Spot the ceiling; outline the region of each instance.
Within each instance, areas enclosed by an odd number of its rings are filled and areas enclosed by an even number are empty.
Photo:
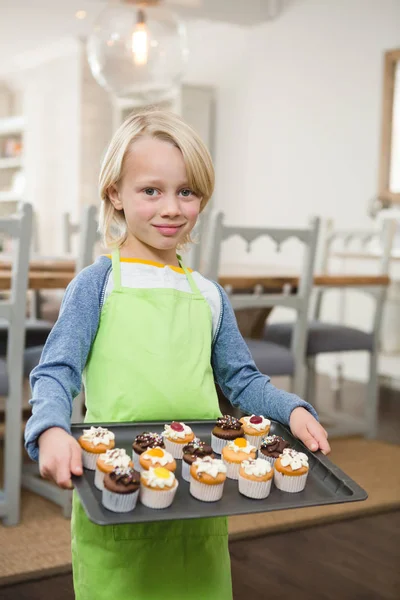
[[[100,11],[109,3],[104,0],[12,0],[0,0],[0,72],[6,72],[16,57],[27,52],[36,51],[42,47],[53,44],[63,38],[87,35]],[[171,7],[185,19],[205,19],[224,22],[244,26],[252,26],[277,17],[283,8],[295,0],[163,0],[165,4]],[[86,17],[79,21],[75,16],[76,11],[86,11]]]

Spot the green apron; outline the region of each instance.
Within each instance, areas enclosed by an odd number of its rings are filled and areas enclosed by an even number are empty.
[[[192,293],[163,288],[149,289],[122,287],[119,251],[114,251],[112,258],[114,289],[107,299],[101,312],[99,328],[85,370],[86,422],[162,421],[214,419],[220,415],[211,364],[212,324],[209,305],[199,291],[190,273],[184,268]],[[232,591],[226,518],[201,519],[100,527],[88,519],[74,492],[72,523],[72,550],[74,585],[77,600],[231,600]]]

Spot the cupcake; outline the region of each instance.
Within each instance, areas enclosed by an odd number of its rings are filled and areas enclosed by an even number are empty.
[[[276,459],[275,465],[274,481],[277,488],[283,491],[293,493],[302,491],[305,486],[309,470],[308,459],[307,455],[290,448],[286,448],[281,455]]]
[[[132,457],[135,469],[139,471],[141,470],[139,459],[141,454],[147,450],[151,448],[157,447],[164,448],[164,444],[162,435],[157,433],[151,432],[144,432],[136,437],[132,445]]]
[[[191,428],[183,423],[179,422],[172,422],[169,426],[167,423],[164,427],[163,437],[166,450],[176,459],[182,459],[182,451],[184,446],[194,440],[195,436]]]
[[[139,493],[140,483],[140,474],[131,467],[122,468],[118,467],[110,473],[105,474],[104,479],[104,485],[102,495],[102,503],[104,507],[111,511],[124,513],[133,510],[136,505]]]
[[[258,453],[258,457],[266,460],[274,465],[275,461],[282,453],[285,448],[289,447],[289,443],[281,437],[277,435],[271,435],[264,438],[263,439]]]
[[[243,426],[245,437],[249,443],[253,445],[258,449],[260,448],[262,437],[267,435],[269,433],[271,422],[267,419],[261,416],[252,415],[250,416],[242,417],[240,420]]]
[[[108,450],[113,449],[115,445],[115,435],[107,429],[102,427],[92,427],[89,429],[84,429],[83,434],[79,437],[78,442],[82,449],[83,466],[87,469],[92,470],[96,470],[96,462],[99,455],[104,453]]]
[[[253,459],[245,460],[241,463],[239,473],[239,492],[247,497],[255,499],[265,499],[270,493],[274,471],[273,468],[268,461],[258,458],[254,460]]]
[[[222,460],[206,456],[206,457],[197,459],[190,467],[190,494],[198,500],[209,502],[217,501],[221,499],[226,478],[227,469]]]
[[[155,447],[148,450],[142,453],[139,459],[140,465],[142,469],[147,470],[150,468],[163,467],[172,472],[175,472],[176,468],[176,462],[172,455],[164,449],[159,447]]]
[[[107,450],[107,452],[99,455],[96,462],[96,466],[94,484],[101,492],[103,489],[103,482],[105,474],[110,473],[117,467],[122,468],[133,467],[133,464],[130,458],[124,449],[115,448],[111,450]]]
[[[227,468],[227,477],[236,480],[239,478],[239,473],[241,462],[248,459],[256,459],[256,448],[252,445],[244,438],[238,438],[235,440],[230,442],[222,449],[222,459]]]
[[[207,445],[202,441],[197,438],[196,437],[193,441],[183,447],[182,473],[182,477],[185,481],[190,482],[190,468],[197,458],[203,458],[206,456],[210,456],[214,459],[214,455],[211,446]]]
[[[150,467],[148,471],[142,471],[141,476],[142,487],[141,485],[140,499],[143,505],[155,509],[161,509],[169,507],[172,503],[178,487],[178,482],[175,477],[174,473],[165,468],[161,467],[154,468]]]
[[[216,425],[212,431],[211,436],[211,445],[214,452],[221,455],[223,447],[229,442],[239,437],[243,437],[244,431],[241,422],[231,415],[225,415],[218,418]]]

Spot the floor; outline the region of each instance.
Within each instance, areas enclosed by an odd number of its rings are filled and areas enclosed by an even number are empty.
[[[400,600],[400,511],[390,513],[259,538],[231,543],[234,600],[338,600]],[[0,600],[46,600],[52,598],[59,600],[73,600],[72,579],[70,573],[32,582],[28,582],[0,589]],[[378,438],[393,443],[400,443],[400,392],[382,388],[380,407],[380,421]],[[346,382],[342,402],[356,406],[362,403],[363,385]],[[329,393],[329,381],[321,378],[319,391],[324,394]]]

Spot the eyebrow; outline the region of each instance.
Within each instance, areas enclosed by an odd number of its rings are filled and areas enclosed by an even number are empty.
[[[141,180],[135,182],[135,185],[142,186],[163,186],[165,182],[161,180],[154,178],[149,177],[145,179]],[[177,186],[175,187],[179,188],[186,187],[190,187],[188,181],[183,181]]]

